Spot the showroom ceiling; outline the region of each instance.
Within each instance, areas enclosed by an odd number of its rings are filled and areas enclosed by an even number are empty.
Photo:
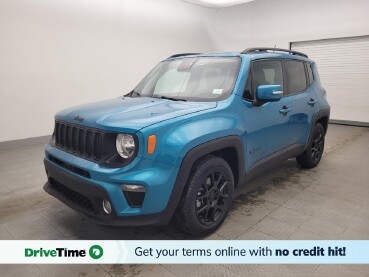
[[[183,0],[181,1],[189,2],[195,4],[209,7],[220,8],[228,7],[232,6],[249,2],[256,1],[254,0]]]

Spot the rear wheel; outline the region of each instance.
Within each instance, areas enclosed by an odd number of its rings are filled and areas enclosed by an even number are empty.
[[[314,127],[311,141],[310,141],[308,146],[306,150],[300,155],[296,157],[297,162],[304,168],[312,168],[318,165],[321,159],[324,150],[325,134],[325,130],[322,124],[318,123],[314,126]]]
[[[191,171],[189,179],[176,215],[177,222],[180,228],[189,233],[195,236],[205,235],[211,233],[221,225],[227,214],[233,197],[234,187],[234,180],[232,172],[227,162],[221,158],[213,156],[207,156],[198,162]]]

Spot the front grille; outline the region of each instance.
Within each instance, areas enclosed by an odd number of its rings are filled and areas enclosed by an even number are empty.
[[[68,170],[69,170],[77,174],[87,178],[91,178],[91,177],[88,171],[81,169],[77,167],[73,166],[58,159],[51,155],[48,155],[49,160]]]
[[[56,121],[55,130],[55,145],[62,150],[70,152],[78,156],[84,157],[88,159],[92,159],[96,161],[100,160],[102,156],[103,136],[103,132],[93,129],[88,128],[81,126],[58,121]]]
[[[65,186],[54,179],[53,178],[49,178],[49,180],[50,186],[61,194],[68,199],[82,208],[90,212],[94,213],[96,212],[92,203],[90,199],[83,195]]]

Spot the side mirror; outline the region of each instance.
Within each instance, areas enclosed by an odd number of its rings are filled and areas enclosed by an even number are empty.
[[[257,87],[256,92],[256,98],[258,101],[262,101],[269,102],[278,101],[282,98],[283,94],[282,86],[280,85],[261,85]]]

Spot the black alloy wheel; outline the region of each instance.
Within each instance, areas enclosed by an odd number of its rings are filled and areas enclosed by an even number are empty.
[[[320,160],[323,153],[324,145],[324,129],[318,128],[313,138],[312,142],[311,151],[312,159],[314,163]]]
[[[194,236],[203,236],[211,233],[217,229],[223,222],[227,215],[233,198],[234,188],[234,179],[232,170],[227,162],[220,157],[209,155],[196,162],[192,169],[175,216],[178,226],[183,230]]]
[[[222,215],[225,211],[226,205],[230,198],[229,195],[229,181],[220,171],[216,170],[209,174],[201,185],[197,193],[196,204],[195,210],[199,222],[203,225],[208,226],[212,224],[218,220]]]
[[[322,157],[324,149],[325,135],[325,130],[322,124],[320,123],[316,123],[313,128],[312,132],[312,136],[304,152],[298,156],[296,158],[297,162],[301,165],[302,168],[312,168],[316,167],[319,163]]]

